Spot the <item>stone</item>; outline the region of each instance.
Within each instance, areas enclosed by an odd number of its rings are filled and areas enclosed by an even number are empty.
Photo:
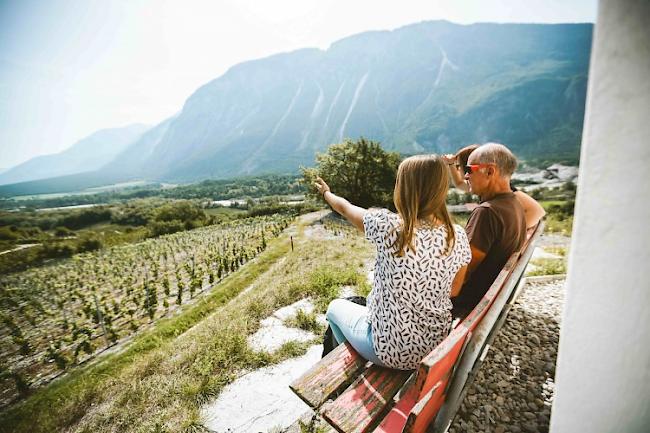
[[[538,427],[536,423],[535,423],[529,422],[531,423],[524,423],[522,427],[525,432],[533,433],[537,433],[538,429]]]
[[[555,374],[555,363],[551,362],[547,362],[544,366],[544,370],[552,374]]]
[[[318,361],[322,352],[322,346],[316,345],[309,348],[306,354],[298,358],[289,359],[279,364],[263,368],[246,374],[224,388],[218,398],[201,408],[201,414],[205,421],[205,426],[211,431],[229,431],[235,433],[245,433],[253,431],[265,431],[276,426],[287,427],[294,422],[301,413],[305,412],[306,406],[288,387],[291,382],[300,376]]]
[[[533,283],[529,281],[521,295],[510,312],[483,365],[477,374],[470,394],[476,395],[476,400],[472,405],[466,397],[467,411],[463,416],[460,412],[452,424],[459,433],[461,420],[469,423],[468,427],[470,431],[493,432],[537,432],[548,433],[548,426],[550,419],[550,407],[553,401],[555,385],[552,380],[555,375],[557,347],[563,298],[563,281],[547,283]],[[473,413],[477,406],[481,406],[480,415]],[[480,423],[469,417],[474,414]]]

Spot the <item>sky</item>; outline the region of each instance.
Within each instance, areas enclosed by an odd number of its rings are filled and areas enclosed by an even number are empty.
[[[421,21],[445,19],[460,24],[480,22],[518,22],[525,23],[596,22],[597,0],[302,0],[0,0],[0,170],[12,167],[35,156],[60,152],[95,131],[138,123],[154,125],[180,111],[184,102],[196,89],[226,72],[228,68],[240,62],[306,47],[328,48],[330,44],[344,37],[369,30],[390,30]]]

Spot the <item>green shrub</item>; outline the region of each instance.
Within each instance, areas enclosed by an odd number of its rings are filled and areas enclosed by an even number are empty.
[[[80,229],[97,223],[110,221],[112,215],[110,209],[102,207],[96,207],[81,211],[73,212],[63,217],[58,221],[58,225],[64,226],[69,229]]]
[[[178,220],[185,222],[199,220],[205,220],[207,216],[198,204],[183,200],[165,204],[155,211],[154,218],[157,221],[161,221],[172,222]]]
[[[345,197],[356,205],[366,208],[376,206],[393,208],[393,192],[397,171],[400,161],[399,153],[385,151],[378,142],[361,138],[355,141],[347,139],[342,143],[331,145],[326,152],[316,154],[316,168],[301,168],[304,184],[308,190],[308,196],[315,198],[319,197],[313,184],[316,176],[321,176],[328,184],[335,193]]]
[[[185,229],[184,222],[177,220],[171,221],[154,221],[148,224],[147,227],[148,228],[150,237],[154,237],[166,234],[169,234],[184,230]]]
[[[152,208],[140,205],[128,205],[119,208],[112,214],[111,222],[122,225],[137,226],[146,226],[152,218]]]
[[[66,237],[73,236],[74,232],[65,227],[61,226],[57,226],[54,231],[54,235],[58,237]]]
[[[81,253],[84,252],[92,251],[100,249],[104,246],[101,240],[92,236],[89,237],[86,237],[80,240],[77,245],[77,252]]]
[[[19,235],[14,226],[10,226],[12,227],[0,227],[0,240],[5,240],[14,241],[18,239]]]
[[[76,252],[76,248],[72,244],[68,242],[58,242],[54,241],[52,242],[45,242],[40,252],[42,258],[59,258],[70,257]]]

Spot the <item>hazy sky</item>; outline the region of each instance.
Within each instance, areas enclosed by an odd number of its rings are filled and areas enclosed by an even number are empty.
[[[212,0],[0,0],[0,168],[11,167],[36,155],[59,152],[97,130],[135,123],[155,124],[181,110],[184,101],[201,85],[223,74],[229,67],[242,61],[304,47],[326,48],[340,38],[364,31],[392,29],[423,20],[445,19],[457,23],[492,22],[595,22],[597,0],[431,0],[427,1],[393,0]]]

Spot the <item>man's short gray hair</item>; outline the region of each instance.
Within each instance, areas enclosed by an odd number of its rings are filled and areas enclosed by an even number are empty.
[[[487,143],[478,147],[471,155],[476,158],[478,163],[492,163],[496,165],[503,176],[511,176],[514,172],[517,166],[517,160],[513,153],[504,145],[497,143]]]

